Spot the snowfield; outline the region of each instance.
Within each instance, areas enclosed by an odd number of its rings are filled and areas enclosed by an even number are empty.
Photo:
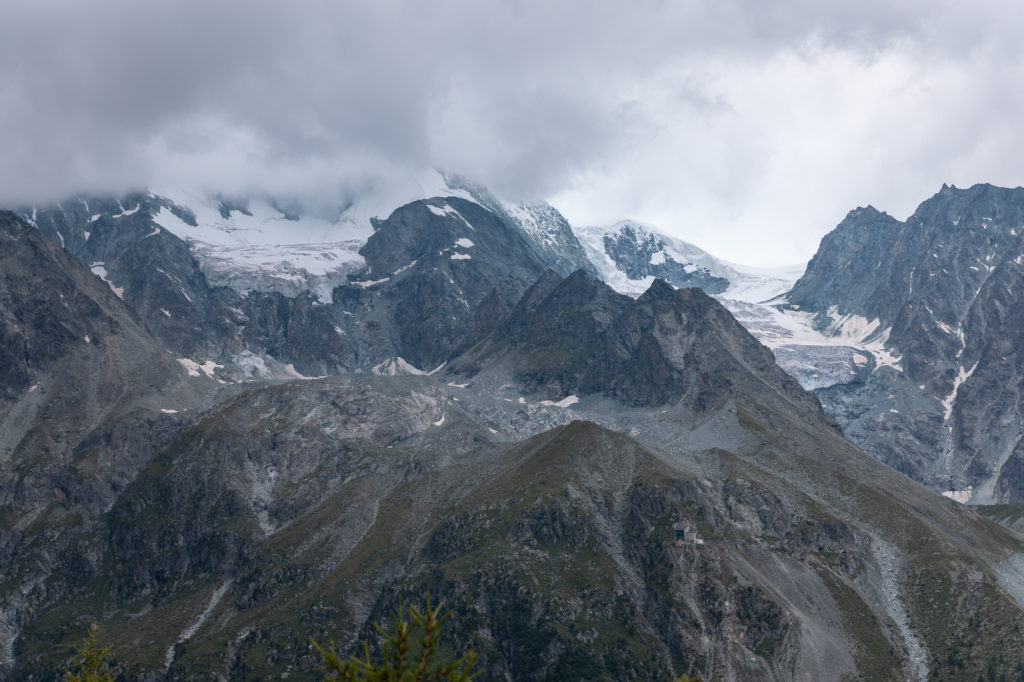
[[[346,283],[348,274],[363,271],[366,262],[358,252],[373,233],[371,218],[386,218],[394,209],[412,201],[441,196],[451,196],[474,200],[465,190],[449,188],[443,176],[436,169],[415,176],[411,175],[393,186],[366,192],[333,211],[294,213],[268,197],[257,197],[242,201],[228,200],[202,192],[160,187],[154,194],[194,214],[196,225],[190,225],[165,206],[153,218],[155,223],[188,243],[202,270],[212,284],[228,286],[237,290],[277,291],[293,297],[308,290],[326,303],[334,287]],[[445,203],[444,208],[430,207],[441,215],[459,214]],[[130,210],[118,215],[131,215]]]

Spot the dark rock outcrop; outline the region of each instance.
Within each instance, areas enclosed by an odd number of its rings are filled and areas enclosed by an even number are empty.
[[[139,406],[164,393],[168,402],[180,400],[201,403],[202,382],[190,382],[184,367],[162,348],[124,303],[84,265],[11,213],[0,211],[0,337],[8,350],[0,359],[0,458],[8,484],[3,494],[4,503],[17,505],[17,515],[32,514],[55,499],[54,481],[68,474],[64,467],[89,468],[73,462],[88,446],[90,435],[138,412]],[[93,508],[101,508],[111,491],[94,491]],[[159,430],[153,404],[141,421]]]
[[[776,366],[772,353],[752,337],[723,306],[698,289],[677,289],[658,279],[636,301],[579,271],[562,281],[553,271],[544,275],[524,296],[507,320],[488,338],[449,365],[449,372],[472,376],[502,357],[512,365],[514,376],[526,392],[539,391],[556,400],[571,394],[601,394],[635,407],[681,402],[698,413],[710,414],[728,400],[764,383],[810,414],[822,416],[816,400]]]
[[[391,344],[390,356],[400,356],[421,369],[432,369],[448,359],[454,350],[473,340],[472,336],[485,334],[502,318],[494,317],[511,308],[529,285],[546,269],[542,261],[521,233],[475,203],[449,197],[414,202],[396,210],[385,220],[375,222],[376,231],[360,251],[369,266],[362,282],[356,281],[350,289],[362,286],[367,291],[335,291],[335,302],[352,317],[342,323],[356,322],[345,331],[369,350]]]
[[[894,309],[902,302],[906,287],[901,280],[908,274],[894,264],[900,259],[898,235],[904,224],[887,214],[869,206],[851,211],[837,227],[824,237],[802,276],[787,295],[787,302],[817,313],[816,327],[828,330],[834,321],[826,311],[835,305],[839,316],[854,313],[870,319],[885,317],[890,324]]]

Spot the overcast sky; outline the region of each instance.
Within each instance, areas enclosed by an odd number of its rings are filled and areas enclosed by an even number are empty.
[[[575,224],[609,224],[626,217],[644,220],[729,260],[759,264],[802,262],[849,209],[869,203],[902,219],[945,182],[965,187],[980,181],[1012,186],[1024,184],[1024,10],[1012,2],[763,0],[491,1],[263,1],[16,0],[6,3],[0,23],[0,203],[57,200],[67,194],[172,184],[237,192],[255,189],[300,196],[349,196],[431,166],[466,175],[511,198],[548,199]]]

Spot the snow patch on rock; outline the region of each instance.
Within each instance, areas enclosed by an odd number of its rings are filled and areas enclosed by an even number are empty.
[[[428,209],[433,213],[441,217],[454,217],[463,222],[466,226],[475,231],[475,229],[461,214],[458,210],[446,203],[442,203],[442,206],[436,206],[432,204],[428,204]]]
[[[540,404],[547,406],[551,406],[565,408],[569,407],[579,402],[579,399],[577,395],[571,395],[558,401],[544,400],[540,401]]]
[[[371,371],[375,374],[386,376],[415,375],[426,375],[426,372],[417,368],[409,363],[401,357],[396,356],[388,359],[373,367]]]
[[[955,501],[961,504],[968,504],[974,492],[973,486],[968,486],[968,489],[958,490],[951,490],[943,492],[942,495]]]
[[[966,370],[962,365],[959,368],[958,376],[954,378],[954,384],[951,392],[942,402],[944,409],[944,421],[948,421],[952,415],[953,407],[960,388],[965,381],[972,376],[978,365],[977,362],[970,370]]]
[[[101,261],[97,261],[90,265],[90,270],[108,284],[111,289],[122,301],[124,297],[124,287],[117,287],[109,278],[107,270],[105,268],[105,263]]]
[[[112,216],[112,218],[117,218],[126,217],[134,214],[138,212],[142,204],[137,202],[136,207],[130,210],[126,210],[122,208],[122,212],[118,214]]]
[[[204,374],[211,379],[216,379],[214,374],[217,369],[222,369],[223,365],[216,363],[212,360],[208,360],[202,364],[200,364],[188,358],[178,358],[177,360],[186,370],[190,376],[198,377]]]
[[[314,377],[304,375],[295,369],[294,365],[291,362],[283,366],[284,371],[288,377],[301,380],[309,381],[313,380],[324,379],[324,375]]]

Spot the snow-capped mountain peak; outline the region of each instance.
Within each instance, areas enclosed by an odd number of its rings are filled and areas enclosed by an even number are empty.
[[[584,227],[575,229],[589,256],[603,279],[620,292],[636,296],[646,291],[655,278],[660,278],[678,287],[700,287],[707,293],[726,299],[755,303],[770,299],[788,290],[803,271],[803,266],[775,268],[756,268],[725,262],[692,244],[662,233],[655,226],[632,220],[622,220],[608,227]]]

